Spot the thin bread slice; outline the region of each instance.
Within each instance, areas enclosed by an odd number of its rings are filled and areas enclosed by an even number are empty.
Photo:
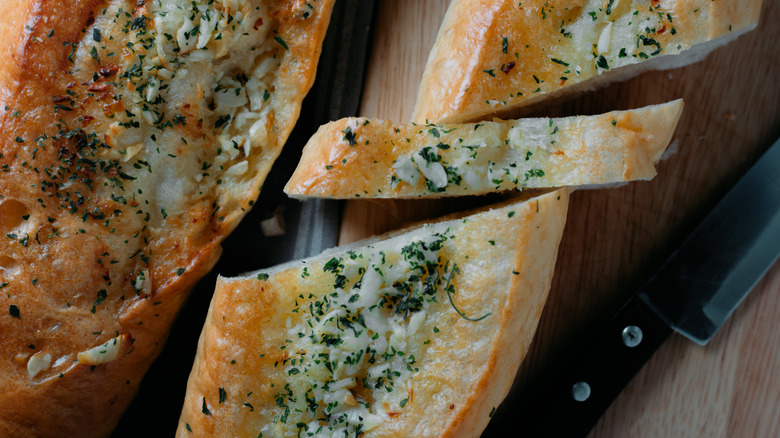
[[[759,18],[762,0],[702,0],[658,1],[636,0],[536,1],[453,0],[446,14],[431,52],[421,82],[413,120],[419,123],[445,123],[485,120],[497,114],[501,117],[516,117],[519,108],[556,97],[591,90],[615,81],[624,80],[645,71],[675,68],[699,61],[714,49],[755,28]]]
[[[656,176],[655,166],[670,142],[683,108],[682,99],[667,103],[628,111],[617,111],[595,116],[523,119],[465,124],[420,125],[414,124],[396,125],[386,121],[357,118],[342,119],[322,126],[306,145],[300,163],[284,189],[291,197],[368,198],[398,198],[476,195],[515,189],[589,185],[648,179]]]
[[[1,437],[108,437],[135,394],[147,369],[162,349],[174,318],[196,282],[213,267],[221,253],[220,244],[254,203],[265,178],[298,117],[301,102],[313,82],[321,46],[331,13],[332,0],[309,2],[257,0],[24,0],[0,2],[0,100],[5,109],[0,116],[0,233],[0,284],[3,310],[0,320],[0,431]]]
[[[568,189],[561,189],[468,216],[425,225],[361,243],[329,250],[318,256],[238,278],[219,278],[201,337],[179,424],[178,436],[234,436],[238,437],[331,436],[397,437],[477,436],[486,426],[495,407],[503,400],[533,337],[549,289],[568,204]]]

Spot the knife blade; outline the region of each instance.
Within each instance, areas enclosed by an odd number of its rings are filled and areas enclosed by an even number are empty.
[[[689,238],[672,256],[639,293],[641,299],[677,332],[702,345],[706,344],[775,261],[780,249],[780,150],[777,141],[754,166],[718,204],[712,214],[708,215]],[[676,293],[673,288],[686,290],[686,293]]]
[[[780,256],[780,139],[778,139],[718,203],[705,218],[637,292],[625,303],[600,335],[580,344],[580,350],[565,361],[566,365],[552,376],[554,381],[538,383],[539,392],[521,395],[526,402],[509,402],[503,413],[492,422],[482,436],[497,436],[513,426],[516,431],[518,414],[522,412],[526,419],[523,429],[530,431],[527,436],[586,436],[614,399],[653,354],[675,331],[703,346],[707,343]]]

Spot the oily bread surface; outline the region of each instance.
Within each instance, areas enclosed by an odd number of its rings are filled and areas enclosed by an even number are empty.
[[[173,319],[194,283],[213,266],[220,254],[220,243],[254,201],[267,172],[295,122],[303,96],[311,85],[332,2],[320,0],[305,12],[297,2],[213,2],[207,6],[224,14],[223,23],[237,24],[238,11],[249,20],[258,5],[265,16],[212,35],[207,47],[168,56],[163,63],[179,74],[186,70],[193,80],[178,80],[176,87],[192,86],[193,92],[160,88],[168,103],[142,91],[152,87],[149,74],[163,70],[140,62],[153,62],[154,41],[147,39],[163,21],[154,21],[155,8],[172,2],[27,0],[0,4],[0,40],[2,44],[0,71],[0,154],[4,174],[0,181],[0,225],[6,238],[0,244],[3,311],[0,315],[0,436],[108,436],[135,393],[141,378],[162,347]],[[224,75],[235,74],[231,51],[225,51],[231,31],[242,30],[251,39],[254,32],[267,32],[274,67],[263,78],[270,93],[264,105],[267,135],[231,156],[204,178],[204,163],[220,154],[219,136],[234,128],[216,103],[207,99],[209,83],[198,79],[223,67]],[[160,109],[166,119],[143,119],[144,105],[148,112]],[[200,174],[202,179],[184,191],[176,182],[191,180]],[[193,61],[206,53],[220,53],[214,61]],[[245,172],[228,172],[229,167],[243,161]],[[251,51],[237,35],[235,50]],[[228,114],[252,112],[249,104]],[[176,43],[158,34],[167,49]],[[195,38],[192,30],[182,32],[182,38]],[[157,140],[156,150],[148,144],[153,134]],[[176,22],[175,14],[169,14],[166,22]],[[287,48],[273,40],[276,35]]]
[[[461,219],[439,223],[436,227],[446,227],[453,235],[442,251],[451,262],[457,263],[461,271],[456,284],[458,308],[467,315],[491,315],[479,321],[469,321],[458,315],[445,297],[432,306],[407,350],[416,357],[419,370],[403,388],[397,387],[394,393],[407,400],[403,409],[396,403],[387,407],[385,421],[366,433],[367,437],[396,436],[477,436],[488,422],[492,411],[506,395],[516,371],[530,344],[548,291],[566,215],[568,191],[564,189]],[[254,274],[234,279],[220,278],[201,336],[179,426],[178,436],[237,436],[256,437],[261,429],[264,436],[273,436],[264,426],[272,423],[278,412],[277,397],[287,375],[280,363],[290,356],[278,347],[284,345],[289,334],[287,329],[300,317],[292,309],[301,303],[299,294],[313,292],[319,294],[331,288],[332,276],[323,272],[323,264],[344,250],[337,248],[316,257],[268,271],[268,279],[258,279]],[[409,236],[400,232],[386,237],[409,240]],[[378,249],[384,244],[381,238],[371,240]],[[302,277],[304,266],[309,274]]]
[[[680,67],[700,60],[713,49],[732,40],[757,25],[762,0],[734,0],[716,1],[704,0],[618,1],[582,0],[530,1],[455,0],[450,4],[429,57],[420,86],[412,121],[443,123],[483,120],[496,115],[506,118],[533,103],[593,89],[611,82],[627,79],[644,71]],[[603,32],[612,21],[611,30]]]
[[[348,118],[323,125],[307,143],[298,166],[285,188],[285,192],[294,197],[362,198],[367,197],[389,198],[426,197],[485,194],[490,192],[513,189],[587,185],[649,179],[655,176],[655,166],[670,142],[683,108],[682,99],[671,102],[628,111],[614,111],[603,115],[565,118],[484,122],[479,123],[428,125],[408,124],[400,125],[381,120],[360,118]],[[408,181],[399,181],[395,167],[400,157],[412,156],[427,146],[445,168],[456,166],[456,154],[491,154],[469,161],[450,177],[462,177],[467,167],[487,166],[491,163],[505,163],[510,154],[520,154],[518,168],[523,167],[514,181],[497,170],[495,176],[480,175],[480,185],[472,185],[467,178],[438,190],[430,187],[424,177],[414,184]],[[416,167],[424,166],[417,155]],[[514,134],[512,129],[519,129],[521,135]],[[482,152],[492,147],[496,152]]]

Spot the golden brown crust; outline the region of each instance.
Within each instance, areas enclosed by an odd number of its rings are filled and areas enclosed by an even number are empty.
[[[274,82],[279,93],[268,99],[279,110],[271,120],[274,125],[270,141],[249,153],[251,168],[241,180],[215,168],[211,173],[224,176],[227,185],[167,213],[160,197],[171,188],[154,179],[167,175],[163,165],[140,174],[144,163],[110,155],[128,153],[134,146],[121,150],[114,142],[124,139],[116,123],[131,123],[131,95],[141,87],[134,64],[149,46],[141,48],[140,35],[151,35],[155,29],[152,2],[116,0],[27,0],[0,4],[0,57],[0,165],[3,173],[0,179],[0,289],[0,436],[108,436],[133,396],[144,373],[163,347],[170,325],[192,287],[218,260],[221,242],[256,198],[259,188],[297,118],[301,101],[312,81],[333,1],[317,1],[304,20],[299,2],[267,2],[277,34],[288,46],[279,50],[281,75]],[[162,143],[171,156],[187,160],[207,149],[217,150],[214,128],[199,126],[196,109],[183,105],[181,120],[155,132],[175,133],[184,140],[204,138],[203,150]],[[197,168],[177,167],[176,171],[191,177],[201,171],[202,162],[196,162]],[[110,362],[102,349],[91,350],[107,342]],[[111,19],[118,7],[127,12]]]
[[[755,27],[760,13],[761,0],[711,0],[616,1],[588,0],[526,1],[456,0],[450,5],[429,58],[420,87],[413,120],[419,123],[446,123],[482,120],[497,113],[506,114],[536,102],[596,87],[652,69],[675,68],[701,59],[712,49]]]
[[[357,118],[342,119],[322,126],[307,144],[297,168],[284,190],[293,197],[321,197],[344,198],[367,197],[390,198],[472,195],[515,189],[603,184],[651,178],[655,175],[655,165],[670,142],[683,108],[682,99],[668,103],[627,111],[614,111],[603,115],[554,119],[526,119],[466,124],[420,125],[414,124],[397,125],[386,121]],[[446,169],[447,185],[436,185],[435,174],[426,174],[422,166],[438,166]],[[404,159],[408,161],[407,166],[400,166]]]
[[[548,292],[566,215],[568,191],[563,189],[459,219],[437,223],[432,230],[449,230],[440,257],[460,267],[454,284],[457,307],[465,316],[491,315],[476,322],[459,316],[444,294],[427,309],[426,317],[406,343],[407,353],[416,358],[413,376],[396,386],[390,397],[407,399],[399,405],[397,401],[375,402],[384,420],[367,431],[365,437],[401,436],[452,437],[478,436],[488,422],[491,411],[503,400],[532,339]],[[289,359],[296,357],[295,346],[291,332],[309,304],[303,294],[320,296],[331,292],[333,277],[325,266],[349,250],[362,255],[358,244],[335,249],[313,258],[272,269],[264,280],[261,272],[242,278],[219,280],[201,337],[179,425],[178,436],[239,436],[243,437],[274,436],[274,416],[281,414],[278,398],[291,374]],[[369,241],[373,246],[387,251],[400,241],[410,243],[420,231],[408,229]],[[365,388],[352,391],[370,401]]]

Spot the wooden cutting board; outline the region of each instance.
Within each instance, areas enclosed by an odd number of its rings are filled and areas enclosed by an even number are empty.
[[[676,152],[658,165],[658,176],[652,182],[637,182],[618,188],[574,192],[552,287],[531,351],[520,370],[514,390],[521,391],[550,364],[564,357],[581,336],[595,331],[634,292],[735,181],[780,134],[780,1],[765,0],[759,28],[725,47],[718,49],[702,62],[682,69],[646,74],[629,81],[536,111],[534,115],[555,116],[595,114],[617,109],[630,109],[684,97],[686,107],[671,146]],[[592,432],[591,437],[780,436],[780,264],[776,264],[710,343],[704,348],[676,335],[662,347],[614,403]],[[449,0],[405,0],[380,3],[360,114],[400,122],[410,121],[424,67]],[[444,201],[381,201],[357,200],[347,202],[342,216],[341,243],[346,243],[414,221],[461,209],[472,200]]]

